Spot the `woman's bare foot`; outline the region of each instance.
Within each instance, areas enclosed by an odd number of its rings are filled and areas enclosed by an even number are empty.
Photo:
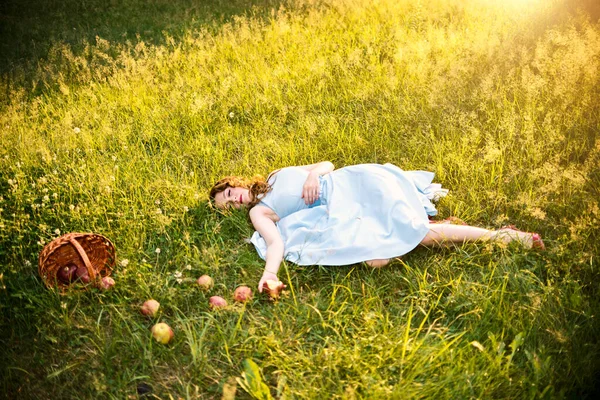
[[[518,241],[526,247],[541,250],[545,250],[545,246],[540,235],[538,233],[524,232],[518,229],[512,225],[506,226],[498,230],[494,236],[494,239],[502,241],[504,243],[509,243],[513,241]]]

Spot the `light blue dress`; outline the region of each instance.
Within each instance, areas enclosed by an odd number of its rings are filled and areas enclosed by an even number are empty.
[[[438,184],[432,184],[434,174],[426,171],[404,171],[391,164],[362,164],[339,169],[320,177],[320,199],[311,205],[306,205],[302,196],[303,186],[309,173],[304,169],[297,167],[284,168],[269,179],[272,189],[257,205],[271,208],[281,218],[276,224],[284,243],[284,259],[300,265],[346,265],[371,260],[397,257],[409,252],[419,244],[429,231],[428,224],[428,215],[436,215],[437,211],[431,201],[447,195],[447,191]],[[259,233],[255,232],[251,239],[260,257],[265,259],[267,247],[266,242]]]

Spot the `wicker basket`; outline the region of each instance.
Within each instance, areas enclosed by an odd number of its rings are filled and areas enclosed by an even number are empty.
[[[71,285],[58,279],[57,274],[60,268],[73,265],[79,268],[86,267],[91,284],[96,285],[102,278],[110,275],[116,262],[115,248],[109,239],[101,235],[90,233],[68,233],[54,240],[46,245],[40,254],[38,271],[44,282],[47,287],[57,287],[64,289]]]

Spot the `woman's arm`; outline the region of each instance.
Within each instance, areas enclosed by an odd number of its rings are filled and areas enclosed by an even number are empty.
[[[298,167],[308,171],[315,174],[316,175],[323,175],[327,174],[331,172],[335,169],[334,164],[329,161],[324,161],[317,163],[308,165],[300,166]]]
[[[258,286],[259,292],[262,292],[264,283],[270,279],[277,280],[277,274],[281,263],[283,259],[284,249],[284,245],[278,230],[273,219],[268,215],[273,212],[266,207],[256,206],[251,209],[249,214],[254,227],[264,239],[267,245],[265,270]]]
[[[327,174],[335,169],[334,165],[328,161],[318,163],[309,165],[301,166],[299,167],[309,171],[309,174],[303,186],[302,197],[307,205],[311,205],[317,200],[319,199],[319,189],[320,187],[318,177]]]

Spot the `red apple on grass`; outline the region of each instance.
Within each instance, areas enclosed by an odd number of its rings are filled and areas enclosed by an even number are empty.
[[[234,290],[234,300],[238,302],[242,302],[243,303],[251,300],[252,298],[252,291],[249,287],[245,286],[240,286]]]
[[[207,291],[211,289],[214,285],[214,281],[213,280],[210,276],[206,275],[203,275],[197,279],[197,283],[203,291]]]
[[[159,302],[153,299],[148,299],[150,300],[145,301],[141,307],[141,310],[140,308],[142,314],[147,316],[154,317],[158,311],[160,304]]]
[[[174,333],[170,326],[165,323],[160,322],[154,325],[151,329],[152,334],[155,340],[162,344],[166,344],[174,337]]]
[[[104,290],[107,290],[111,288],[115,285],[115,282],[113,278],[109,277],[103,277],[100,282],[99,287]]]
[[[227,304],[226,300],[219,296],[211,296],[209,300],[210,308],[214,310],[217,309],[221,309],[227,306]]]
[[[263,285],[263,289],[269,296],[271,300],[277,300],[280,296],[281,291],[286,287],[281,281],[273,280],[267,280]]]

